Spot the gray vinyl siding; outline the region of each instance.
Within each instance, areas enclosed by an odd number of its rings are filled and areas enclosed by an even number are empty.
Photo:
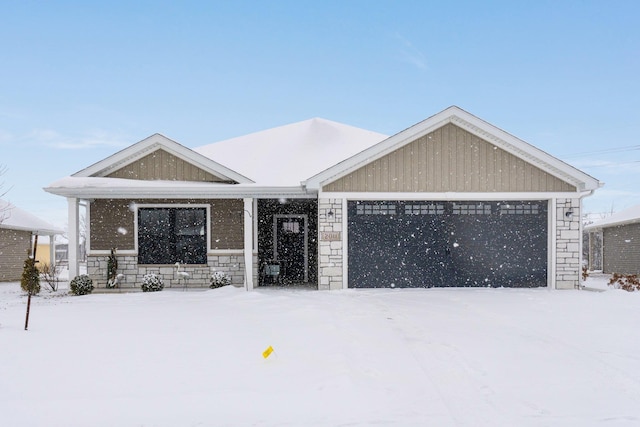
[[[635,223],[617,226],[608,227],[603,230],[603,272],[608,273],[633,274],[640,274],[640,223]]]
[[[111,178],[120,178],[142,180],[169,180],[186,181],[209,182],[230,182],[223,179],[201,169],[161,149],[159,149],[144,157],[115,171],[107,176]]]
[[[135,209],[131,207],[136,202],[132,200],[116,199],[97,199],[90,203],[90,246],[91,250],[109,250],[113,248],[120,250],[135,250]],[[163,204],[186,204],[209,205],[211,216],[209,226],[211,230],[211,250],[242,249],[244,240],[243,233],[243,222],[244,208],[243,201],[239,199],[191,200],[145,200],[137,200],[137,203],[146,205]]]
[[[23,231],[0,228],[0,282],[5,281],[20,281],[22,274],[24,263],[31,249],[31,239],[32,235],[30,231]]]
[[[509,153],[453,124],[448,124],[324,186],[323,191],[344,192],[514,192],[576,192],[575,187]]]

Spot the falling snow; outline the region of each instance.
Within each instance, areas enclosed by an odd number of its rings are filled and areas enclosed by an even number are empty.
[[[615,290],[600,292],[535,289],[376,289],[323,292],[265,289],[249,292],[232,287],[196,292],[171,291],[74,297],[44,292],[32,301],[29,332],[23,330],[26,299],[17,283],[0,284],[0,410],[3,426],[263,426],[425,426],[637,426],[640,422],[640,374],[637,367],[640,342],[637,338],[639,294]],[[275,350],[266,360],[261,354],[270,345]]]

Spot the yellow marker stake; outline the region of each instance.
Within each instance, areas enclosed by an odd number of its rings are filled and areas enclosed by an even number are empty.
[[[269,357],[274,350],[272,346],[269,346],[262,354],[265,359]]]

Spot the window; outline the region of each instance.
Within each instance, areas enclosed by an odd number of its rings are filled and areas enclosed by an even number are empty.
[[[480,203],[474,204],[461,204],[453,203],[453,215],[491,215],[491,205],[487,204]]]
[[[396,215],[396,204],[377,203],[373,203],[359,204],[358,203],[356,213],[358,215]]]
[[[444,214],[445,209],[443,204],[405,204],[405,215],[440,215]]]
[[[282,223],[282,230],[285,232],[294,233],[296,234],[300,233],[300,223],[297,221],[286,221]]]
[[[539,212],[539,208],[537,204],[516,204],[512,205],[500,205],[500,215],[537,215]]]
[[[207,214],[205,208],[138,208],[138,236],[139,264],[173,264],[177,262],[188,264],[206,264],[207,260],[206,223]]]

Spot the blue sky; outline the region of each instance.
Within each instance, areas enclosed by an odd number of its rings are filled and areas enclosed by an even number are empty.
[[[607,185],[585,200],[585,211],[595,213],[617,211],[640,203],[640,35],[640,1],[491,1],[487,2],[371,1],[113,1],[0,2],[0,164],[8,169],[0,179],[5,199],[59,226],[66,226],[66,200],[44,192],[42,188],[158,131],[190,148],[317,116],[387,134],[396,133],[454,104],[604,181]]]

